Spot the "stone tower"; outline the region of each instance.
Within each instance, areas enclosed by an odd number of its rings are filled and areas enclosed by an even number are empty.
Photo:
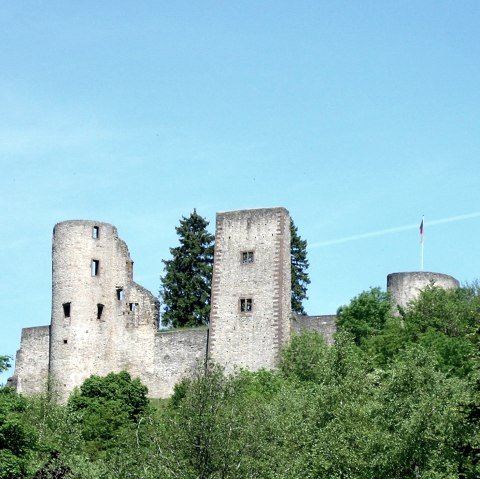
[[[409,302],[417,298],[421,291],[430,285],[446,289],[459,288],[459,282],[451,276],[445,274],[420,271],[422,272],[408,272],[392,273],[387,276],[387,290],[391,295],[393,302],[400,307],[405,308]]]
[[[132,374],[146,380],[154,369],[153,346],[154,336],[158,326],[158,302],[152,294],[133,281],[133,265],[127,246],[118,236],[116,228],[109,224],[91,221],[66,221],[56,225],[53,234],[52,269],[52,315],[50,339],[50,354],[49,371],[53,389],[57,391],[60,401],[64,400],[70,392],[92,374],[103,375],[126,368]]]
[[[288,211],[283,208],[269,208],[218,213],[216,219],[216,230],[213,277],[212,284],[212,306],[210,322],[209,351],[210,356],[231,371],[236,367],[254,371],[263,368],[275,368],[281,347],[290,339],[290,323],[291,307],[290,299],[291,277],[290,240],[290,219]]]

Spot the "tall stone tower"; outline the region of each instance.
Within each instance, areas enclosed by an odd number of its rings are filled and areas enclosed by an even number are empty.
[[[216,219],[216,230],[209,344],[209,355],[230,371],[235,367],[246,368],[253,371],[263,368],[275,368],[281,347],[289,340],[291,307],[290,299],[291,279],[290,234],[290,219],[288,211],[283,208],[269,208],[218,213]]]
[[[126,368],[134,375],[148,381],[149,375],[154,373],[154,334],[158,326],[158,302],[152,294],[133,281],[133,265],[127,246],[118,236],[116,228],[109,224],[91,221],[66,221],[56,225],[53,234],[52,271],[52,311],[49,370],[53,389],[57,391],[60,401],[65,400],[69,392],[92,374],[102,375]]]

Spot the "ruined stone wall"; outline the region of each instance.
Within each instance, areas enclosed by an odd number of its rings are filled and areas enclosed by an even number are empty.
[[[391,295],[393,303],[403,308],[411,301],[417,298],[421,291],[431,284],[438,287],[447,289],[459,287],[459,282],[451,276],[439,273],[427,272],[402,272],[400,273],[392,273],[387,276],[387,290]]]
[[[116,228],[109,224],[91,221],[66,221],[55,226],[53,239],[52,276],[52,312],[50,358],[50,371],[53,387],[61,400],[65,400],[68,394],[92,374],[104,375],[112,371],[129,370],[134,376],[138,376],[148,384],[154,373],[154,338],[158,325],[158,302],[152,294],[133,282],[133,265],[126,245],[118,236]]]
[[[158,397],[165,398],[171,396],[175,385],[186,376],[190,376],[197,367],[201,367],[205,360],[207,351],[207,347],[208,329],[192,329],[187,330],[158,332],[155,337],[155,375],[159,380],[149,387],[149,394],[153,397]]]
[[[275,368],[281,347],[290,339],[290,216],[285,208],[271,208],[269,209],[243,210],[217,214],[213,277],[212,284],[212,306],[210,324],[209,355],[230,371],[236,367],[255,371],[261,368]]]
[[[330,345],[334,343],[334,336],[336,332],[336,316],[334,315],[306,316],[302,315],[296,315],[292,317],[291,324],[292,333],[301,334],[306,331],[316,331],[324,337],[326,343]]]
[[[49,361],[50,326],[42,326],[22,329],[21,342],[21,347],[16,353],[15,372],[10,384],[15,387],[18,393],[29,395],[33,394],[44,393],[47,389]]]

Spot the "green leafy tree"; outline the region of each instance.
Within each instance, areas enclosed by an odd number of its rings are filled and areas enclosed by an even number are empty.
[[[418,343],[432,351],[441,367],[445,372],[461,377],[468,375],[473,369],[479,358],[479,345],[478,334],[480,330],[480,298],[478,288],[474,287],[469,287],[447,290],[433,286],[429,286],[420,295],[403,313],[404,334],[406,341]]]
[[[446,373],[464,378],[473,369],[479,355],[474,353],[479,350],[478,335],[480,328],[480,298],[477,286],[447,290],[433,286],[429,286],[421,292],[418,298],[400,311],[401,316],[394,316],[391,302],[388,293],[382,291],[378,288],[373,288],[354,298],[349,305],[340,307],[337,312],[337,331],[347,331],[353,335],[355,343],[369,355],[376,365],[382,367],[394,359],[397,354],[411,344],[419,344],[427,349],[435,356],[438,366]]]
[[[471,386],[471,398],[463,404],[462,410],[464,415],[464,429],[469,434],[458,444],[458,448],[462,454],[463,460],[460,469],[465,479],[472,479],[480,477],[480,362],[477,357],[474,371],[469,375],[469,379]]]
[[[462,477],[469,478],[480,477],[480,346],[480,292],[478,283],[462,288],[447,290],[433,286],[426,288],[415,301],[410,304],[402,314],[404,342],[422,345],[436,361],[440,370],[449,377],[466,379],[470,386],[471,397],[463,402],[461,408],[464,420],[462,430],[468,434],[457,440],[457,449],[461,453],[462,463],[459,469]]]
[[[420,345],[429,351],[437,362],[437,367],[449,375],[460,377],[466,377],[473,371],[478,360],[480,323],[480,296],[476,287],[467,287],[448,290],[430,285],[411,303],[400,311],[400,317],[379,316],[385,321],[378,321],[379,312],[388,311],[388,299],[378,296],[373,308],[357,309],[356,321],[340,321],[341,327],[349,327],[354,330],[361,329],[364,333],[360,343],[362,348],[369,351],[383,365],[392,360],[400,351],[413,344]],[[357,300],[353,300],[351,305],[344,310],[348,313]],[[364,327],[364,322],[368,322],[370,329]]]
[[[308,299],[307,294],[307,288],[310,281],[307,271],[309,266],[309,263],[307,257],[307,241],[302,239],[298,233],[298,229],[291,219],[290,229],[291,231],[291,306],[292,312],[299,314],[306,315],[306,312],[303,306],[303,300]]]
[[[401,478],[436,477],[458,477],[457,472],[463,460],[458,444],[471,445],[467,441],[470,431],[465,425],[461,407],[471,396],[467,381],[449,377],[441,370],[429,351],[419,345],[411,344],[399,353],[385,369],[373,369],[367,355],[361,352],[348,334],[339,333],[333,346],[322,345],[312,333],[294,337],[291,343],[283,352],[281,370],[288,380],[296,382],[296,389],[306,401],[303,405],[295,395],[291,395],[288,404],[293,411],[301,407],[301,416],[296,421],[296,429],[289,432],[289,437],[295,437],[296,441],[289,442],[290,447],[298,447],[291,463],[292,469],[286,477],[345,478],[365,479],[375,477]],[[286,431],[283,424],[274,434],[285,438]]]
[[[10,357],[8,356],[0,356],[0,372],[3,371],[7,370],[10,366]]]
[[[87,443],[87,450],[94,455],[99,451],[115,445],[114,439],[122,429],[136,423],[148,404],[147,394],[149,390],[137,379],[132,379],[128,372],[123,371],[119,373],[111,373],[104,377],[92,376],[84,381],[79,390],[75,391],[69,399],[68,404],[72,412],[77,414],[81,423],[82,434]]]
[[[23,419],[22,415],[27,407],[27,403],[26,399],[18,395],[12,388],[4,387],[0,389],[0,479],[17,479],[28,477],[30,457],[32,452],[37,446],[37,437],[32,427]]]
[[[470,432],[465,426],[461,405],[471,397],[467,381],[458,378],[448,377],[440,368],[430,351],[417,344],[410,344],[399,353],[388,369],[382,372],[377,391],[379,407],[376,420],[382,427],[386,435],[383,449],[378,455],[377,463],[382,467],[373,477],[415,478],[420,477],[467,477],[457,475],[463,461],[462,454],[457,445],[467,439]]]
[[[289,401],[289,395],[282,395],[284,380],[278,375],[265,370],[254,373],[242,371],[239,375],[226,376],[218,365],[209,362],[206,368],[199,369],[194,377],[184,381],[175,390],[169,434],[162,450],[175,451],[169,467],[174,473],[174,477],[197,479],[218,478],[230,479],[259,477],[266,478],[296,478],[289,474],[292,456],[289,451],[295,450],[295,438],[281,430],[293,429],[303,408],[290,408],[293,401]],[[164,465],[170,461],[165,458]]]
[[[377,287],[363,292],[352,300],[349,305],[340,307],[337,311],[337,326],[339,331],[343,331],[351,333],[356,344],[358,345],[372,337],[382,333],[387,322],[391,317],[392,307],[388,293],[382,291]]]
[[[161,280],[160,294],[165,308],[162,317],[162,324],[167,327],[191,327],[205,325],[209,323],[211,286],[213,266],[214,236],[207,231],[208,222],[194,210],[188,218],[184,217],[180,220],[180,226],[175,228],[179,238],[180,246],[169,249],[173,259],[163,260],[165,273]]]
[[[148,388],[140,382],[139,378],[133,379],[127,371],[122,371],[118,373],[110,373],[103,377],[93,375],[84,381],[80,388],[79,392],[73,394],[68,403],[74,408],[78,410],[83,408],[84,403],[89,404],[89,400],[96,401],[106,400],[107,401],[118,401],[121,405],[130,420],[136,421],[139,415],[144,411],[148,404],[148,397],[147,399]]]
[[[32,427],[38,439],[38,444],[30,460],[31,469],[36,472],[32,479],[58,479],[75,477],[73,472],[85,470],[85,463],[90,462],[90,458],[84,451],[85,442],[83,438],[77,414],[72,412],[67,405],[57,403],[51,394],[30,396],[26,398],[26,407],[22,414],[22,420]],[[96,479],[94,475],[89,475],[92,479]]]
[[[478,477],[480,472],[480,427],[478,402],[480,359],[479,337],[480,329],[480,297],[478,284],[461,288],[446,290],[432,285],[423,290],[416,300],[400,310],[400,316],[390,315],[388,295],[377,289],[362,293],[347,306],[339,309],[339,330],[347,330],[354,334],[356,342],[364,352],[371,365],[382,368],[387,376],[393,374],[395,388],[401,379],[400,370],[406,379],[417,377],[419,390],[408,389],[402,392],[412,411],[398,415],[392,415],[392,410],[386,411],[385,418],[389,421],[397,421],[397,425],[391,427],[392,433],[386,440],[385,477],[414,477],[418,475],[434,477],[434,473],[445,474],[450,470],[452,477]],[[399,393],[395,390],[391,398],[383,397],[381,403],[389,400],[393,403],[399,399]],[[430,421],[439,411],[451,416],[446,420],[440,417]],[[429,443],[428,436],[440,438],[435,444]],[[431,407],[440,399],[445,402],[439,406]],[[396,469],[389,471],[387,464]],[[400,431],[400,435],[394,435],[393,431]],[[411,418],[408,423],[402,416]],[[394,410],[401,410],[400,406],[396,405]],[[438,430],[435,424],[443,424]],[[432,385],[440,385],[436,390]]]
[[[318,333],[314,331],[306,331],[302,334],[293,336],[288,346],[282,352],[280,360],[280,369],[287,378],[294,378],[301,381],[315,381],[323,369],[326,363],[325,359],[328,352],[328,348],[323,337]]]

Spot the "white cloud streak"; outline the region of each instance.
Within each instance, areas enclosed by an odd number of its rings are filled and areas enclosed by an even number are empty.
[[[411,224],[395,227],[359,234],[349,236],[320,242],[316,242],[308,245],[308,249],[312,249],[344,243],[366,239],[374,237],[387,235],[414,229],[419,229],[420,221],[415,224]],[[480,212],[471,213],[435,220],[428,221],[426,218],[424,224],[426,231],[430,226],[434,226],[454,222],[467,220],[480,217]]]

